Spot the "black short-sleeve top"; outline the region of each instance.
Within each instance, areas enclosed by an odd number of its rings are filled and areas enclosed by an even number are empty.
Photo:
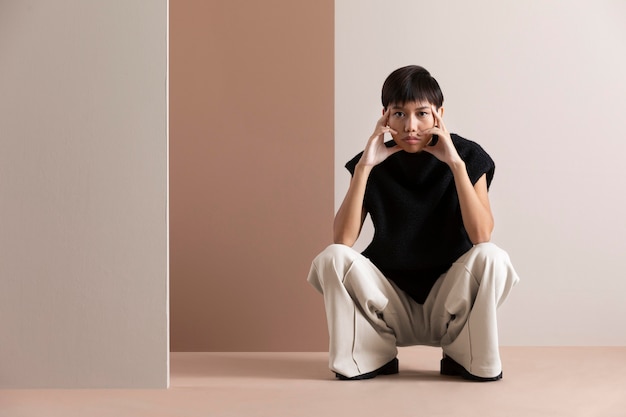
[[[448,166],[426,151],[412,154],[400,150],[372,169],[366,186],[364,208],[371,218],[374,226],[374,235],[370,244],[363,252],[384,274],[419,303],[423,303],[438,277],[449,269],[453,262],[473,246],[463,225],[459,203],[452,173]],[[489,188],[496,170],[494,162],[481,146],[474,142],[452,133],[451,138],[460,156],[464,160],[470,180],[474,185],[484,174]],[[345,165],[352,175],[362,152]],[[389,148],[395,144],[392,140],[386,143]]]

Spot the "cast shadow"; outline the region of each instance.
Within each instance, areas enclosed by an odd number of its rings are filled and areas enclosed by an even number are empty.
[[[336,381],[334,374],[328,368],[328,353],[249,353],[213,352],[211,353],[172,353],[171,362],[171,375],[173,383],[177,381],[185,384],[195,380],[261,379],[270,380]],[[443,382],[458,381],[461,379],[441,376],[438,370],[430,369],[426,370],[406,369],[400,365],[400,374],[376,377],[374,381],[404,382]],[[343,383],[367,382],[365,381],[339,381]]]

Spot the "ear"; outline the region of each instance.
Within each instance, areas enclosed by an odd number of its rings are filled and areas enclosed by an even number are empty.
[[[384,107],[383,106],[382,111],[383,116],[386,111],[386,108]]]
[[[443,106],[441,106],[438,111],[440,118],[443,118],[444,113],[444,109],[445,110]]]

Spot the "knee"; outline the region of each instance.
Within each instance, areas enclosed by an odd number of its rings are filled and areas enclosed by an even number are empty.
[[[322,264],[328,263],[330,262],[336,265],[345,264],[349,264],[362,255],[351,247],[343,244],[332,244],[327,247],[318,255],[314,261],[315,263]]]
[[[349,246],[341,244],[331,244],[320,253],[314,260],[312,264],[311,271],[308,278],[309,282],[315,281],[319,282],[318,286],[324,286],[324,281],[331,277],[336,277],[341,280],[356,258],[361,255]]]
[[[350,247],[346,245],[340,244],[331,244],[324,249],[316,258],[316,261],[323,262],[336,259],[343,258],[353,258],[356,251]]]
[[[485,279],[492,279],[503,284],[515,284],[519,279],[512,266],[508,253],[493,243],[489,242],[485,242],[474,246],[468,253],[472,264],[474,265],[473,271],[480,271],[481,281]]]
[[[470,251],[477,261],[483,263],[503,263],[505,264],[510,263],[509,254],[495,244],[491,242],[485,242],[475,245]]]
[[[318,254],[313,261],[313,265],[318,269],[323,269],[326,265],[330,264],[334,264],[336,259],[342,258],[346,256],[345,254],[350,248],[344,245],[338,244],[331,244]]]

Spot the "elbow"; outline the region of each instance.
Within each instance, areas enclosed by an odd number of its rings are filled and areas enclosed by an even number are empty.
[[[490,242],[491,238],[491,234],[487,234],[478,234],[475,236],[471,236],[470,239],[473,245],[477,245],[481,243],[483,243]]]
[[[351,247],[355,244],[355,239],[351,239],[346,236],[342,234],[335,233],[333,237],[333,243],[336,244],[341,244],[346,246]]]
[[[333,229],[333,244],[340,244],[352,247],[355,243],[358,237],[358,234],[351,233],[350,231],[343,227],[338,227],[336,224]]]
[[[468,232],[468,236],[472,244],[475,245],[482,243],[490,242],[492,234],[493,228],[493,224],[488,227],[482,228],[478,228],[472,231],[473,232]]]
[[[355,244],[357,239],[359,235],[360,230],[356,231],[355,232],[354,228],[346,227],[346,225],[340,222],[336,218],[333,226],[333,243],[345,245],[351,247]]]

